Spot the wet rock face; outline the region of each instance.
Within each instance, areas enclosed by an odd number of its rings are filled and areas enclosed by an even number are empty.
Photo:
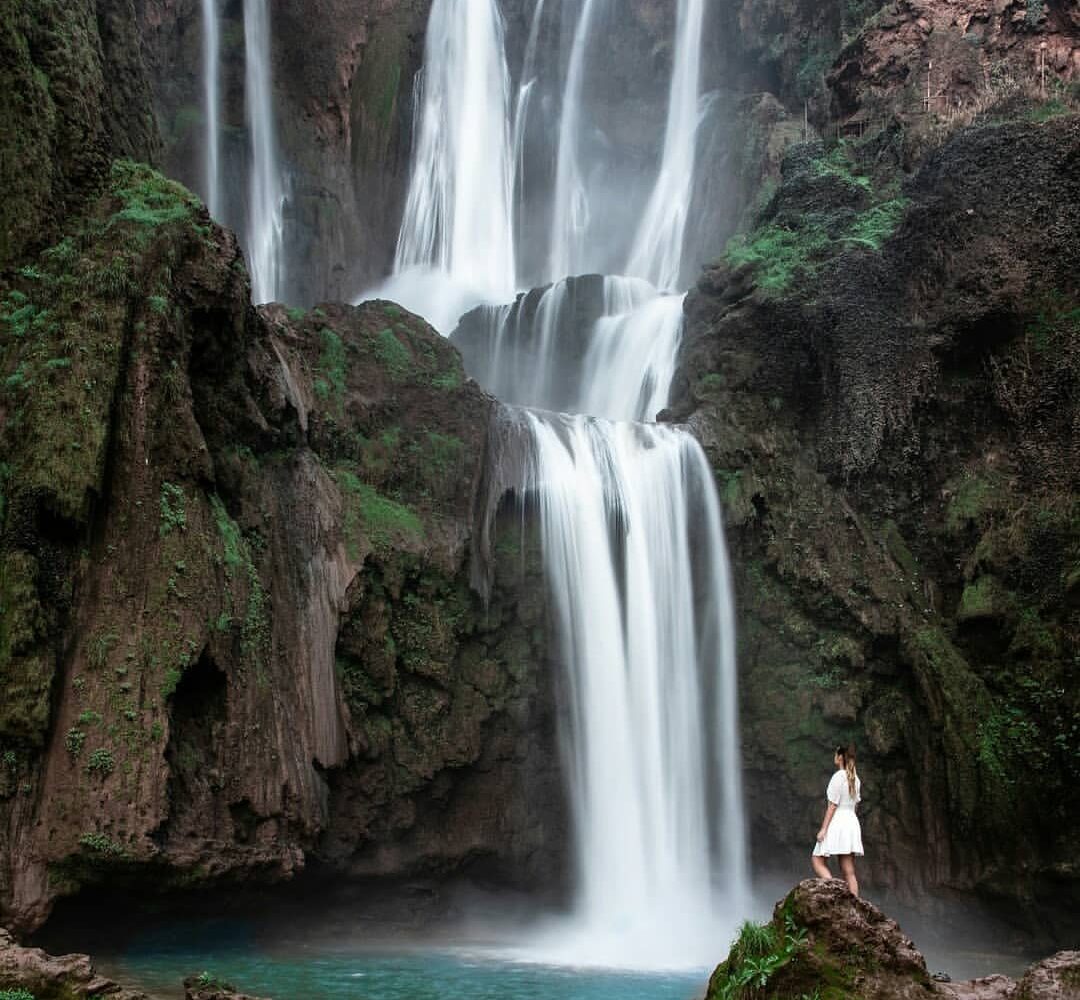
[[[859,867],[868,887],[929,907],[936,887],[1013,900],[1009,917],[1064,944],[1074,931],[1076,843],[1060,833],[1077,825],[1075,700],[1066,651],[1077,642],[1074,567],[1080,547],[1075,518],[1078,325],[1074,271],[1080,264],[1077,175],[1080,123],[1068,115],[1042,125],[1017,123],[959,131],[902,184],[902,216],[867,244],[847,237],[893,195],[871,165],[861,175],[824,151],[798,148],[786,159],[783,182],[748,241],[758,262],[711,269],[690,297],[682,382],[672,412],[695,428],[713,461],[727,514],[740,614],[740,660],[745,783],[756,865],[795,872],[807,864],[836,742],[855,740],[864,784],[861,815],[867,852]]]
[[[170,887],[243,874],[288,878],[313,854],[342,869],[378,875],[457,870],[465,860],[522,883],[560,867],[564,839],[546,656],[545,604],[533,547],[512,530],[493,541],[522,554],[494,584],[488,605],[469,587],[472,511],[493,402],[465,377],[457,351],[421,321],[388,303],[254,312],[236,238],[216,227],[189,193],[146,168],[121,164],[87,216],[67,219],[65,239],[5,292],[5,316],[18,312],[29,334],[4,343],[4,603],[8,616],[0,650],[0,731],[4,749],[2,900],[6,918],[27,929],[41,923],[55,897],[106,884]]]
[[[29,248],[46,246],[58,220],[66,211],[77,206],[107,172],[111,158],[124,155],[153,162],[160,146],[152,122],[149,87],[142,70],[138,41],[127,0],[118,3],[75,0],[62,4],[11,4],[0,17],[0,89],[5,95],[0,111],[3,154],[0,158],[0,186],[6,193],[0,205],[0,262],[5,262]]]

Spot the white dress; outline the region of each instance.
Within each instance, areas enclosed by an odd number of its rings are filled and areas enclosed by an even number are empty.
[[[854,799],[850,793],[846,771],[842,769],[835,771],[827,787],[827,800],[837,806],[827,829],[824,840],[816,843],[812,855],[825,857],[848,854],[863,855],[863,846],[861,836],[861,829],[855,808],[861,799],[861,783],[857,776]]]

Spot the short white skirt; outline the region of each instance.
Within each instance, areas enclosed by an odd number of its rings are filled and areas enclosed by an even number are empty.
[[[827,857],[837,855],[852,854],[861,856],[864,854],[859,821],[853,808],[837,808],[827,830],[824,841],[815,843],[813,855]]]

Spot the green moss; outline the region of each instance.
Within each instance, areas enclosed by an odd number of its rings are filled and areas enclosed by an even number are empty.
[[[383,495],[348,471],[340,469],[335,474],[342,489],[345,506],[344,534],[351,558],[358,558],[361,533],[376,547],[385,547],[418,542],[426,536],[422,521],[412,509]]]
[[[160,510],[160,526],[159,533],[163,538],[175,531],[181,531],[185,529],[187,522],[185,507],[185,497],[182,488],[169,482],[162,482],[159,504]]]
[[[87,761],[86,767],[87,773],[95,773],[107,776],[112,773],[115,768],[115,763],[112,752],[106,748],[98,748],[91,752]]]
[[[875,252],[880,251],[885,242],[891,237],[898,227],[910,202],[905,198],[896,198],[873,207],[858,215],[846,234],[841,239],[845,242],[859,244]]]
[[[18,989],[8,989],[0,990],[0,1000],[36,1000],[35,995],[26,990],[20,988]]]
[[[222,543],[224,564],[227,577],[231,578],[237,569],[245,564],[245,555],[243,541],[239,528],[229,515],[219,497],[214,493],[210,498],[211,507],[215,522]]]
[[[823,251],[828,244],[828,237],[823,230],[812,228],[793,230],[771,223],[759,228],[749,235],[733,237],[727,246],[726,258],[732,266],[752,265],[756,268],[758,286],[766,292],[778,293],[787,290],[798,271],[808,268],[814,255]]]
[[[122,845],[100,833],[87,833],[80,837],[79,842],[80,846],[92,853],[103,857],[119,859],[127,857],[127,853]]]
[[[958,620],[965,621],[980,619],[1005,617],[1012,611],[1013,599],[995,578],[990,576],[982,576],[964,588],[958,612]]]
[[[65,748],[69,755],[74,758],[80,756],[86,741],[86,734],[83,730],[73,727],[66,732],[64,740]]]
[[[826,154],[814,160],[812,169],[817,176],[836,178],[847,184],[870,193],[873,189],[873,184],[870,178],[855,172],[856,168],[850,156],[849,146],[846,141],[842,141]]]
[[[136,238],[141,244],[151,235],[145,231],[172,223],[190,223],[194,213],[201,207],[198,199],[179,184],[169,180],[145,164],[121,160],[112,165],[110,193],[122,203],[108,224],[131,223],[136,225]]]
[[[992,474],[973,474],[969,473],[950,483],[951,491],[945,518],[945,526],[950,535],[958,535],[965,531],[971,524],[980,525],[984,523],[989,513],[1000,505],[1003,493],[1003,485],[999,476]]]
[[[409,374],[413,366],[412,356],[409,350],[401,341],[391,328],[385,328],[376,335],[375,354],[379,362],[391,377],[400,380]]]
[[[317,369],[318,375],[314,383],[314,390],[321,399],[330,401],[339,415],[343,412],[346,375],[346,351],[342,340],[330,328],[324,328],[319,331],[322,348]]]

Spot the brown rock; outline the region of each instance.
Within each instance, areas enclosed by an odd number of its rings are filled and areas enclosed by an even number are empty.
[[[1015,996],[1015,1000],[1080,1000],[1080,951],[1073,950],[1060,952],[1030,967],[1020,981]]]
[[[146,994],[126,989],[95,972],[88,955],[80,954],[52,956],[40,949],[20,947],[7,931],[0,929],[0,989],[10,990],[23,989],[42,999],[57,996],[89,997],[95,995],[107,995],[113,1000],[147,1000]]]
[[[960,1000],[1012,1000],[1015,996],[1017,985],[1015,981],[1005,975],[992,975],[987,977],[983,977],[965,982],[953,984],[944,984],[944,989]]]
[[[192,976],[184,978],[185,1000],[260,1000],[260,998],[237,992],[231,985],[219,981],[205,972],[197,976]]]

